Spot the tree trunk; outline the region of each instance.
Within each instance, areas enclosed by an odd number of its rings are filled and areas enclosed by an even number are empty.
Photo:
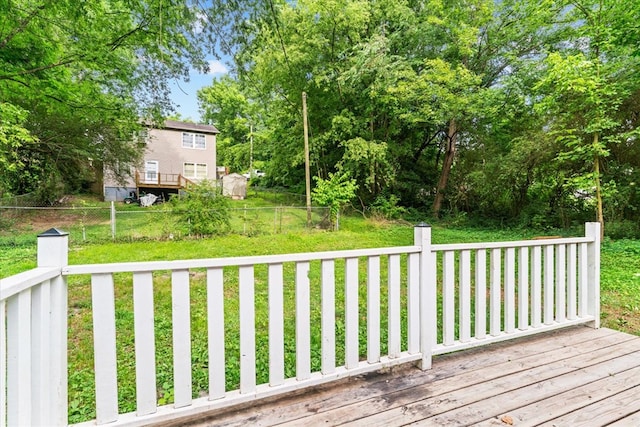
[[[444,196],[444,191],[447,185],[456,150],[457,136],[457,128],[455,119],[451,119],[449,123],[449,129],[447,135],[447,143],[445,156],[440,177],[438,182],[436,194],[432,209],[435,217],[439,217]]]
[[[600,171],[600,157],[596,154],[594,157],[594,164],[593,168],[594,172],[594,177],[596,192],[597,214],[597,220],[600,224],[601,241],[604,237],[604,225],[603,206],[601,186]],[[599,134],[595,132],[593,140],[593,146],[597,148],[599,141]]]

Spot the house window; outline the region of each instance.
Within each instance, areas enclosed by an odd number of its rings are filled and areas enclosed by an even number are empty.
[[[139,130],[138,134],[139,138],[142,142],[146,143],[149,137],[149,130],[145,128],[146,129],[143,129]]]
[[[182,135],[182,148],[201,149],[206,149],[206,136],[203,134],[198,134],[183,132]]]
[[[149,161],[145,161],[145,181],[149,183],[157,183],[158,181],[158,161],[155,161],[151,160]]]
[[[135,133],[134,134],[134,139],[138,144],[145,145],[149,142],[149,133],[148,129],[144,128]]]
[[[206,139],[204,134],[195,134],[194,136],[195,144],[195,148],[200,149],[206,149]]]
[[[207,179],[207,164],[193,163],[184,163],[183,169],[183,173],[186,178],[203,179]]]

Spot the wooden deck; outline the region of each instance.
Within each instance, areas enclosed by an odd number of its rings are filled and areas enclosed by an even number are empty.
[[[411,365],[400,366],[389,370],[360,376],[313,388],[307,391],[208,413],[206,419],[182,420],[179,425],[206,426],[326,426],[343,425],[372,427],[413,425],[444,426],[472,425],[489,426],[604,426],[640,426],[640,337],[605,329],[595,329],[579,326],[472,350],[434,357],[432,370],[422,371]]]
[[[136,171],[135,176],[135,182],[136,186],[139,190],[150,189],[182,189],[194,184],[194,182],[180,174],[176,174],[156,173],[155,177],[152,181],[146,179],[145,175]]]

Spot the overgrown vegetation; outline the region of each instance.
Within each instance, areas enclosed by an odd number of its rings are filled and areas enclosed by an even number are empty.
[[[342,217],[340,231],[329,233],[317,229],[273,235],[218,235],[207,239],[158,240],[150,244],[146,241],[93,244],[75,241],[68,256],[71,264],[123,262],[151,260],[186,259],[208,257],[239,256],[408,245],[413,241],[413,227],[407,223],[397,223],[377,218],[366,219],[357,215]],[[612,241],[607,239],[602,248],[602,325],[640,335],[639,313],[640,302],[636,291],[640,283],[640,242],[631,240]],[[94,418],[93,348],[90,280],[89,276],[70,276],[69,280],[70,328],[69,382],[70,423]],[[132,282],[131,274],[116,275],[116,323],[118,340],[119,402],[121,412],[135,410],[135,368],[133,331]],[[158,271],[154,276],[154,303],[156,307],[156,359],[158,363],[158,398],[161,405],[173,400],[171,316],[171,290],[170,275]],[[208,388],[205,365],[207,361],[206,328],[206,274],[198,269],[191,271],[190,282],[192,309],[192,356],[195,367],[193,377],[194,395]],[[461,222],[457,225],[444,221],[428,221],[433,223],[433,242],[441,243],[522,239],[549,233],[545,230],[523,229],[474,228]],[[225,292],[225,325],[229,339],[227,350],[227,388],[234,388],[238,385],[239,347],[236,341],[238,324],[237,273],[231,268],[226,271]],[[257,346],[258,350],[257,381],[266,380],[268,371],[268,340],[265,314],[268,301],[266,285],[266,271],[256,269]],[[293,287],[285,286],[286,313],[285,320],[287,377],[294,375],[295,314]],[[10,263],[12,272],[23,271],[35,265],[35,251],[29,251],[30,261],[15,265],[11,260],[20,255],[20,244],[35,239],[31,233],[15,237],[16,248],[3,251],[3,272]],[[320,340],[319,310],[312,309],[312,340]],[[315,305],[319,300],[319,277],[311,275],[311,294]],[[344,313],[337,311],[337,343],[343,342],[341,320]],[[289,266],[285,271],[285,283],[293,283],[295,272]],[[319,367],[319,356],[313,354],[312,369]],[[343,350],[339,348],[337,354],[338,364],[344,358]],[[573,229],[567,235],[581,235],[582,229]],[[337,307],[343,307],[342,296],[337,293]],[[342,266],[338,263],[336,277],[340,280]],[[362,283],[362,296],[367,283]]]
[[[173,211],[178,217],[177,223],[187,235],[208,236],[216,234],[224,234],[230,229],[229,198],[222,196],[220,189],[215,187],[211,182],[205,180],[190,187],[188,191],[183,194],[173,197],[170,200]]]
[[[313,190],[313,198],[315,202],[322,206],[328,206],[330,215],[329,218],[332,230],[334,229],[341,208],[355,197],[357,188],[358,187],[354,179],[350,179],[346,174],[335,173],[337,174],[330,174],[326,180],[316,176],[314,179],[317,185]]]
[[[123,173],[136,164],[143,148],[136,135],[144,119],[161,120],[173,111],[168,102],[168,83],[193,69],[206,72],[206,55],[221,56],[231,71],[197,94],[203,121],[220,127],[218,163],[239,172],[251,164],[267,172],[261,184],[284,186],[297,193],[304,193],[304,158],[300,141],[302,135],[301,92],[307,93],[311,174],[324,181],[337,173],[356,182],[359,207],[365,212],[385,199],[398,206],[439,217],[464,215],[521,227],[558,228],[596,219],[612,226],[612,236],[640,236],[640,195],[637,184],[640,180],[640,32],[636,26],[640,0],[502,0],[400,2],[352,0],[250,1],[232,3],[225,1],[167,3],[160,0],[104,1],[77,5],[8,1],[0,4],[0,195],[34,192],[44,204],[57,200],[62,192],[86,190],[105,167]]]
[[[213,2],[212,16],[225,33],[227,42],[221,48],[233,57],[234,74],[216,80],[198,94],[205,121],[233,131],[224,138],[224,156],[231,164],[248,163],[247,122],[254,128],[253,158],[264,161],[265,182],[302,189],[304,170],[300,139],[302,134],[301,93],[307,93],[312,175],[325,179],[338,172],[357,182],[357,197],[365,211],[395,196],[398,206],[439,216],[462,215],[514,226],[544,228],[566,227],[597,219],[621,237],[620,221],[640,222],[640,141],[638,128],[640,105],[640,33],[636,25],[640,1],[592,0],[503,0],[400,2],[358,0],[278,2],[255,0],[230,9],[223,0]],[[627,224],[623,232],[640,238],[640,230]]]

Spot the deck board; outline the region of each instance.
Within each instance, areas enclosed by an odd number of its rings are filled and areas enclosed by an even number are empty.
[[[284,426],[345,425],[354,426],[449,425],[518,426],[549,425],[593,426],[615,423],[620,426],[639,424],[640,416],[640,337],[605,329],[594,329],[579,326],[456,353],[434,357],[432,370],[422,371],[412,365],[404,365],[319,386],[308,390],[235,407],[211,411],[204,417],[180,420],[179,425],[206,426]]]
[[[621,427],[636,426],[640,425],[640,411],[627,415],[623,418],[622,418],[617,421],[610,424],[609,427]]]

